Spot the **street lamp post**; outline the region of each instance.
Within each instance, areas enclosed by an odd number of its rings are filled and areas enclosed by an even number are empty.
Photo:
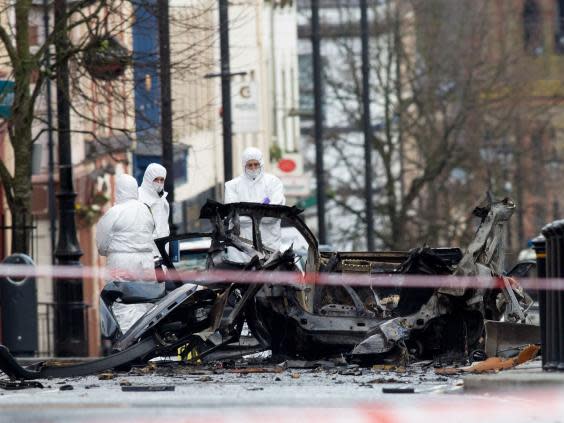
[[[230,57],[229,38],[229,27],[228,4],[228,0],[219,0],[219,18],[220,40],[221,74],[222,100],[223,145],[224,175],[225,182],[233,178],[232,139],[231,93]]]
[[[68,58],[67,9],[66,0],[54,0],[54,18],[58,33],[55,42],[57,75],[56,80],[59,170],[60,191],[57,195],[59,202],[59,235],[55,255],[58,264],[80,266],[79,260],[82,254],[77,238],[75,222],[75,196],[73,182],[70,133],[70,100]],[[86,355],[88,350],[85,327],[85,310],[83,300],[82,279],[63,279],[54,281],[54,293],[56,306],[55,315],[55,355],[60,356],[81,356]]]
[[[365,191],[366,213],[366,224],[367,246],[367,251],[373,251],[375,247],[374,240],[373,194],[372,147],[372,139],[370,103],[370,81],[369,58],[369,33],[367,0],[360,0],[361,14],[361,31],[362,53],[362,64],[363,120],[364,143],[365,163]]]
[[[50,224],[50,235],[51,257],[52,264],[55,264],[55,257],[54,255],[56,243],[56,202],[55,193],[54,170],[54,149],[52,123],[53,123],[52,108],[52,101],[51,80],[48,78],[45,83],[46,87],[47,115],[48,155],[48,209]],[[43,14],[45,38],[49,36],[49,7],[48,0],[43,0]],[[50,68],[51,63],[50,50],[46,48],[45,57],[45,67]]]
[[[174,208],[174,186],[173,145],[172,140],[173,136],[172,123],[171,75],[170,40],[169,9],[169,4],[168,0],[158,0],[158,23],[159,41],[160,77],[161,101],[161,133],[162,155],[162,163],[167,171],[167,177],[165,180],[165,189],[168,193],[167,199],[170,205],[169,224],[173,236],[176,231],[176,227],[173,222]]]
[[[320,39],[319,4],[319,0],[311,0],[311,32],[313,72],[314,98],[314,118],[315,126],[314,133],[316,157],[315,164],[315,169],[317,188],[317,193],[318,239],[321,244],[326,244],[327,242],[325,219],[325,205],[326,201],[325,184],[323,136],[323,110],[322,87]]]

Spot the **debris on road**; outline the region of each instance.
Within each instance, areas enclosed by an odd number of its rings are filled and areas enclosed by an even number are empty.
[[[445,368],[437,368],[435,373],[443,375],[452,375],[464,373],[476,373],[495,372],[509,369],[534,359],[540,350],[540,346],[536,345],[528,345],[522,349],[520,353],[516,357],[504,359],[499,357],[491,357],[483,361],[476,362],[470,366],[457,368],[453,367]]]
[[[176,390],[174,385],[131,385],[129,386],[122,386],[121,389],[124,392],[155,392],[172,391]]]
[[[540,327],[534,325],[518,323],[493,321],[485,320],[485,354],[490,357],[498,356],[506,351],[518,348],[524,345],[541,343]]]
[[[415,388],[411,387],[386,387],[382,388],[382,393],[396,394],[415,393]]]
[[[38,388],[43,389],[44,387],[40,382],[34,381],[28,381],[24,380],[16,381],[0,380],[0,389],[9,390],[20,390],[34,388]]]
[[[278,366],[273,366],[275,367],[264,367],[258,368],[256,367],[242,368],[226,369],[225,372],[228,373],[249,374],[262,373],[281,373],[285,370],[283,368]]]
[[[106,372],[98,375],[98,379],[101,380],[110,380],[115,378],[115,374],[111,372]]]
[[[406,368],[402,366],[390,365],[386,365],[376,364],[371,367],[374,371],[395,372],[399,373],[403,373],[408,372]]]

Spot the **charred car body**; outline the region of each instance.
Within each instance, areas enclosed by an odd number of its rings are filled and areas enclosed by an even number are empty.
[[[20,368],[5,348],[0,348],[0,369],[15,378],[82,375],[161,355],[176,355],[180,345],[201,359],[223,356],[234,348],[240,353],[269,349],[276,355],[311,359],[343,354],[353,361],[370,362],[399,355],[436,359],[446,355],[465,357],[473,350],[483,349],[484,319],[522,322],[531,300],[503,271],[503,231],[515,207],[511,200],[492,202],[473,211],[481,220],[474,239],[464,254],[457,248],[420,248],[407,252],[319,252],[317,240],[300,216],[301,210],[293,207],[249,203],[223,204],[210,201],[202,208],[200,217],[210,221],[214,231],[172,236],[158,242],[168,274],[169,282],[148,288],[134,282],[109,283],[102,293],[102,329],[105,336],[113,340],[114,354],[88,364],[56,368],[45,365],[33,370]],[[298,258],[291,248],[283,252],[268,250],[261,241],[260,221],[275,218],[296,228],[308,245],[305,274],[344,273],[355,275],[426,275],[499,276],[503,282],[501,289],[451,288],[410,288],[293,283],[283,284],[248,283],[245,276],[252,272],[287,271],[302,275],[297,263]],[[167,242],[202,237],[211,239],[206,269],[236,271],[230,280],[214,284],[181,280],[165,248]],[[123,335],[111,313],[112,303],[118,299],[123,303],[151,302],[155,305]],[[230,262],[226,253],[229,247],[245,252],[250,258],[247,263]],[[240,238],[240,220],[246,218],[252,220],[253,240]],[[241,344],[241,332],[246,322],[255,342]]]

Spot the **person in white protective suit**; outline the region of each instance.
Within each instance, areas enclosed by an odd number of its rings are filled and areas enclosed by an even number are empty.
[[[153,235],[155,223],[148,207],[138,199],[138,189],[136,180],[132,176],[123,174],[118,177],[116,183],[116,204],[103,215],[96,227],[96,242],[99,254],[107,257],[108,276],[105,281],[140,281],[140,283],[156,283],[152,250],[153,246]],[[123,333],[150,308],[153,304],[122,304],[117,302],[112,305],[112,310]]]
[[[155,230],[152,237],[155,239],[170,235],[170,230],[168,221],[169,217],[170,209],[169,205],[166,199],[168,193],[164,191],[164,184],[167,173],[166,169],[161,165],[156,163],[152,163],[146,168],[141,186],[139,188],[139,200],[150,207],[155,223]],[[153,257],[160,257],[161,255],[156,245],[153,242]]]
[[[243,174],[225,183],[225,203],[248,202],[277,205],[285,205],[285,200],[283,184],[279,178],[271,174],[264,172],[264,163],[261,151],[253,147],[249,147],[242,153],[242,166]],[[279,250],[281,238],[280,219],[272,218],[263,218],[260,227],[262,241],[265,246],[275,251]],[[252,220],[248,217],[240,217],[240,236],[248,240],[252,240]],[[230,246],[227,258],[232,261],[239,262],[249,262],[250,256]]]

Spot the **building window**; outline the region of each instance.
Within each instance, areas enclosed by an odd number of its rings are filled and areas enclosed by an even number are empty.
[[[544,50],[542,27],[542,17],[540,8],[536,0],[525,0],[523,11],[523,35],[525,52],[537,56],[542,54]]]
[[[302,119],[307,118],[311,119],[313,115],[314,107],[312,72],[312,54],[300,54],[298,58],[299,70],[299,87],[300,91],[299,104],[300,112],[305,114],[308,116],[302,116]]]
[[[555,42],[555,52],[558,54],[564,54],[564,0],[555,0],[555,26],[554,30]]]
[[[299,97],[299,115],[302,121],[311,121],[314,117],[314,109],[315,101],[314,94],[313,71],[313,56],[310,54],[300,54],[298,57],[298,79],[300,96]],[[322,75],[321,98],[323,105],[323,115],[322,119],[325,120],[326,116],[326,99],[325,82]],[[321,56],[321,64],[322,68],[327,68],[329,65],[326,56]]]
[[[179,146],[174,153],[173,165],[174,169],[174,175],[175,185],[179,185],[184,184],[188,182],[188,153],[187,149],[182,149],[181,150]]]

